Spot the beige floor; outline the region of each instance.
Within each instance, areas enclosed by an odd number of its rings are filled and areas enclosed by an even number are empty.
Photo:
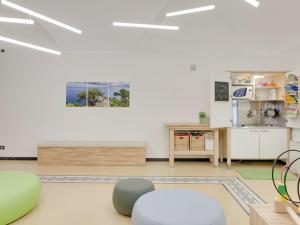
[[[77,225],[130,225],[130,219],[117,214],[113,208],[111,202],[111,196],[113,188],[113,184],[58,184],[52,183],[43,185],[40,203],[29,215],[12,224],[19,225],[64,225],[68,224]],[[24,170],[32,172],[39,175],[94,175],[147,176],[239,176],[234,169],[240,167],[252,167],[271,168],[271,164],[236,164],[230,169],[222,165],[220,168],[214,168],[208,163],[203,162],[195,163],[188,162],[182,163],[177,163],[174,168],[169,167],[168,163],[156,162],[149,163],[144,167],[44,167],[38,167],[34,161],[0,161],[0,170]],[[224,208],[229,225],[247,225],[249,220],[248,216],[222,185],[176,184],[172,185],[168,184],[155,185],[157,189],[164,188],[187,188],[203,192],[217,199]],[[245,180],[240,178],[267,202],[271,202],[276,194],[271,181],[261,181]]]

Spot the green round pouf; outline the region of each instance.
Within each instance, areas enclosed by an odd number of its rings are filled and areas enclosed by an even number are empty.
[[[139,178],[128,178],[130,179],[125,179],[120,181],[115,185],[113,193],[113,204],[116,210],[122,215],[126,216],[130,216],[132,215],[132,211],[135,203],[141,196],[147,193],[155,190],[155,188],[152,182],[148,180]]]
[[[0,172],[0,225],[5,225],[15,221],[26,214],[33,209],[37,202],[39,197],[41,188],[41,184],[39,178],[32,174],[26,172],[10,171],[6,171],[4,172]]]

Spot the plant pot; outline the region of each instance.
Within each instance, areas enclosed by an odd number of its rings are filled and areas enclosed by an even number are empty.
[[[199,120],[200,124],[206,124],[207,122],[207,118],[205,117],[199,117]]]

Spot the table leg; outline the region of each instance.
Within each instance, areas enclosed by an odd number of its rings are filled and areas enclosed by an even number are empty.
[[[223,153],[224,137],[224,133],[223,129],[222,132],[220,129],[219,134],[219,151],[220,157],[220,161],[222,164],[224,160],[223,156],[224,158]]]
[[[227,128],[227,167],[230,168],[231,166],[231,129],[229,128]]]
[[[175,148],[174,150],[175,146],[174,139],[174,133],[175,135],[174,129],[170,129],[169,134],[169,160],[170,166],[172,166],[173,168],[174,164],[174,156],[175,158],[174,154]]]
[[[219,129],[215,129],[215,130],[214,134],[215,132],[214,145],[215,154],[214,157],[214,166],[217,167],[219,166]]]

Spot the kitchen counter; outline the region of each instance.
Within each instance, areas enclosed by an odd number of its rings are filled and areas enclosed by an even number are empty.
[[[232,127],[234,129],[251,129],[255,128],[262,129],[285,129],[288,127],[276,125],[272,125],[258,124],[253,125],[255,124],[252,125],[244,125]]]
[[[289,149],[290,132],[288,128],[280,126],[268,126],[261,124],[256,124],[258,125],[253,125],[235,127],[231,128],[230,146],[231,154],[232,159],[239,160],[273,160],[277,158],[281,153]]]

